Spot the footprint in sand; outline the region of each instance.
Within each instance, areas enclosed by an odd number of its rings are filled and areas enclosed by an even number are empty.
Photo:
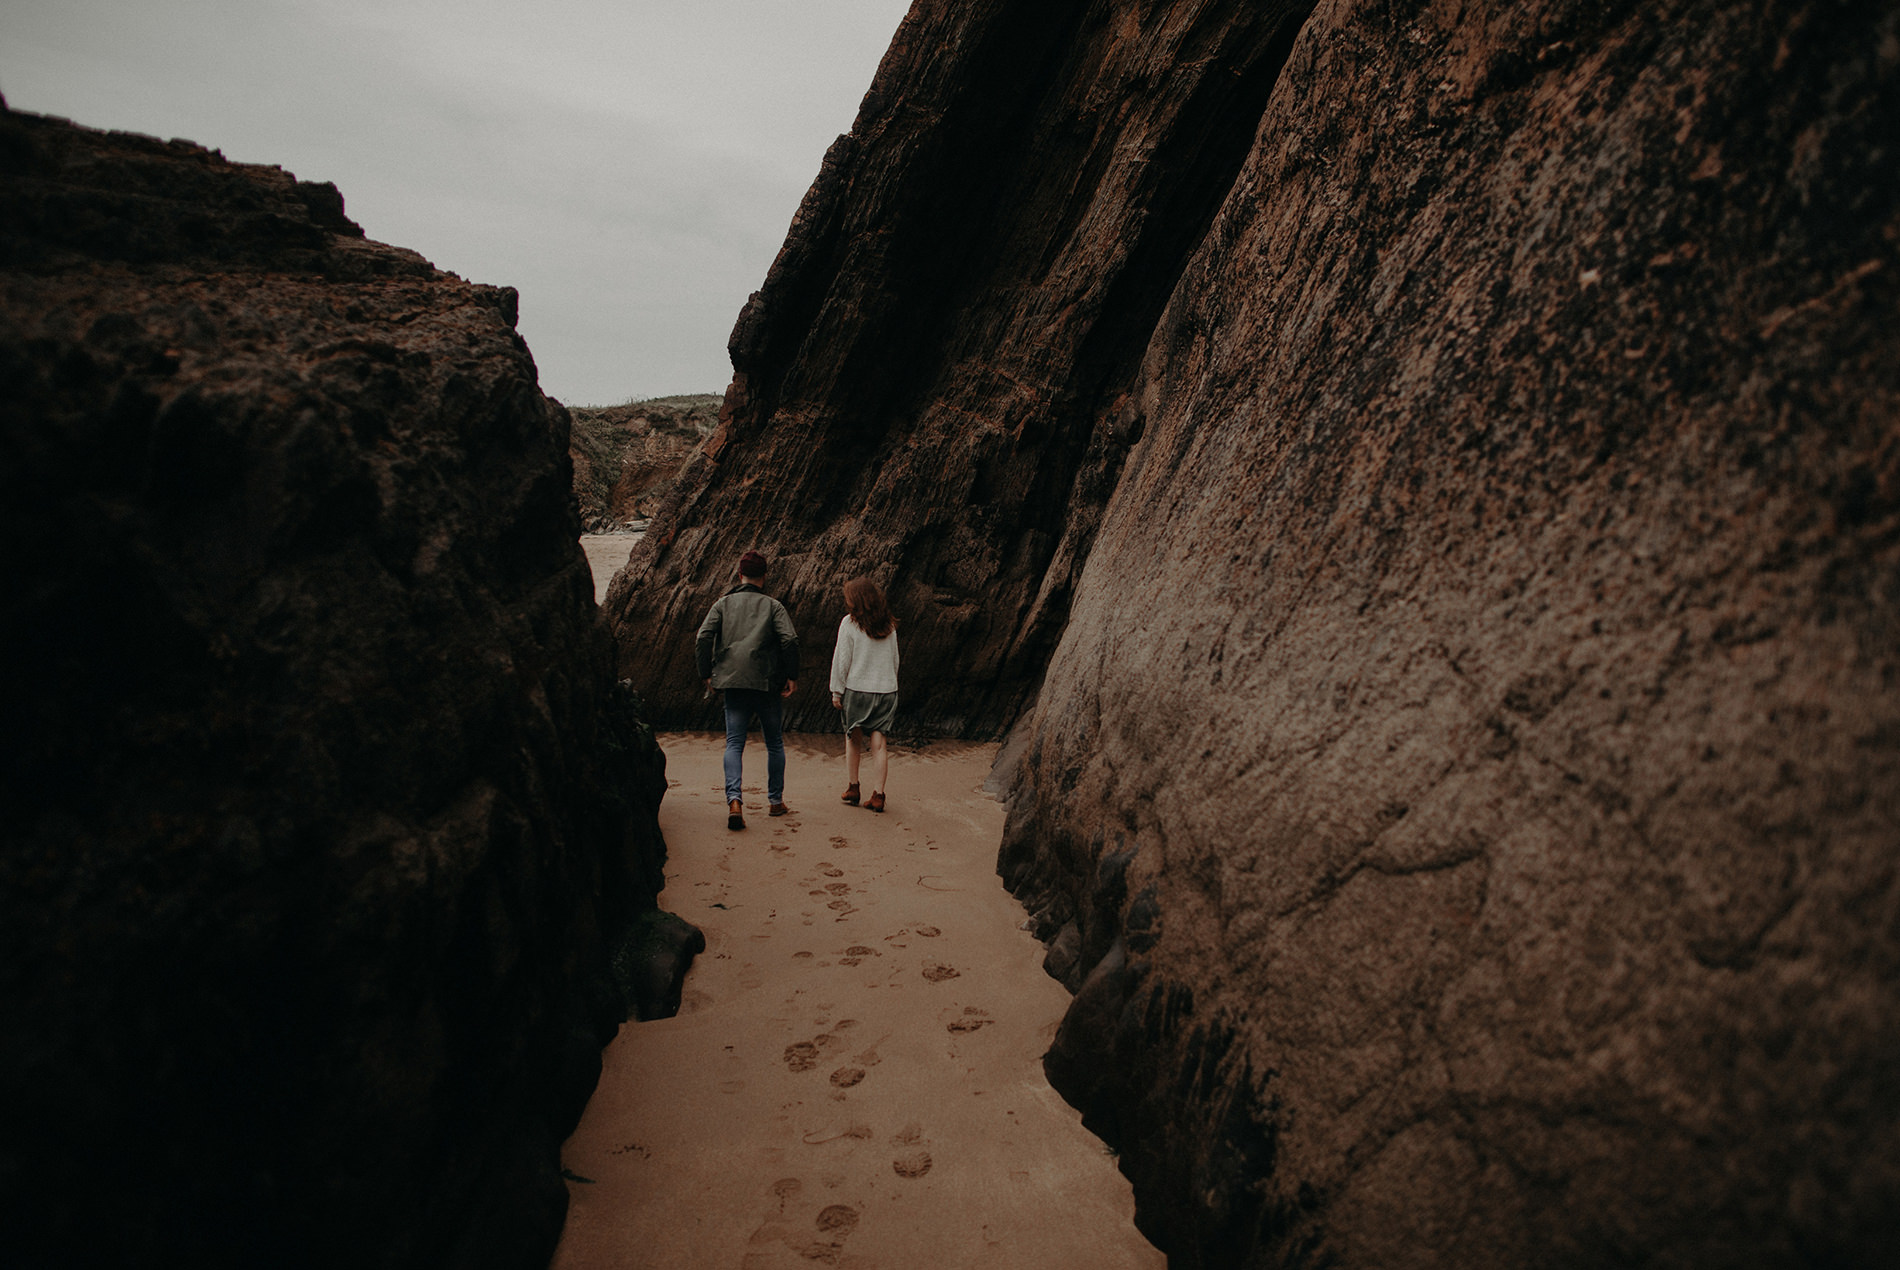
[[[843,836],[832,836],[829,840],[830,844],[836,848],[847,848],[851,845]]]
[[[830,1077],[830,1083],[840,1088],[847,1088],[857,1085],[865,1078],[866,1073],[862,1068],[844,1067],[833,1072]]]
[[[891,1145],[898,1150],[892,1161],[893,1171],[900,1177],[911,1179],[922,1177],[929,1172],[933,1164],[921,1126],[912,1121],[891,1138]]]
[[[843,872],[827,862],[818,866],[818,872],[824,876],[835,878],[843,877]]]
[[[802,1072],[810,1070],[816,1066],[820,1057],[844,1048],[848,1042],[842,1034],[858,1026],[858,1020],[848,1018],[839,1020],[829,1032],[820,1033],[810,1041],[795,1042],[787,1045],[782,1054],[782,1060],[792,1072]]]
[[[986,1011],[973,1007],[965,1007],[961,1016],[951,1019],[946,1026],[948,1031],[954,1034],[965,1034],[975,1032],[994,1021]]]
[[[881,956],[881,953],[874,949],[863,945],[854,945],[847,948],[840,957],[839,964],[849,966],[854,966],[860,963],[861,959],[868,956]]]
[[[953,967],[946,965],[934,963],[928,963],[921,972],[924,979],[933,982],[941,982],[960,977],[960,972]]]
[[[841,896],[850,893],[851,889],[848,883],[837,882],[829,884],[823,889],[832,894]]]
[[[833,1204],[821,1209],[814,1220],[815,1237],[791,1245],[806,1259],[835,1265],[840,1257],[844,1244],[861,1219],[857,1210],[847,1205]]]
[[[915,928],[915,933],[923,937],[932,938],[939,936],[941,933],[940,929],[930,925],[921,925]]]
[[[800,1224],[791,1217],[788,1207],[797,1201],[804,1189],[801,1179],[785,1178],[773,1184],[769,1191],[776,1201],[776,1210],[766,1217],[750,1236],[748,1243],[758,1249],[761,1245],[782,1244],[804,1261],[830,1265],[840,1265],[845,1243],[861,1220],[858,1209],[846,1204],[830,1204],[819,1210],[808,1225]],[[784,1263],[764,1251],[747,1253],[741,1263],[746,1270]]]
[[[910,1179],[920,1178],[929,1172],[933,1165],[933,1161],[928,1151],[916,1150],[904,1153],[894,1158],[892,1164],[893,1170],[898,1176]]]

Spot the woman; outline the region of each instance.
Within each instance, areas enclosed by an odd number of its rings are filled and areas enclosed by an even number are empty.
[[[874,767],[874,789],[863,805],[873,812],[885,811],[885,787],[888,771],[888,736],[897,704],[899,654],[895,620],[882,590],[867,577],[849,580],[842,589],[848,611],[840,623],[830,678],[833,707],[843,710],[848,785],[841,800],[849,805],[860,805],[860,752],[867,736]]]

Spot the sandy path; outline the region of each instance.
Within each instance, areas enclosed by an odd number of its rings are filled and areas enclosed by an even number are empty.
[[[679,1018],[625,1025],[605,1054],[602,1081],[563,1155],[570,1179],[571,1212],[553,1267],[717,1267],[748,1270],[829,1264],[849,1270],[930,1270],[963,1267],[1161,1267],[1165,1259],[1133,1229],[1130,1190],[1103,1146],[1046,1084],[1039,1065],[1068,997],[1039,967],[1043,948],[1017,926],[1023,915],[993,873],[1003,809],[980,791],[996,747],[947,743],[893,754],[890,812],[880,815],[840,804],[840,743],[789,737],[788,817],[765,816],[763,748],[755,735],[747,753],[747,829],[725,828],[718,735],[664,736],[670,787],[660,818],[671,852],[662,904],[703,928],[709,944],[689,975]]]
[[[596,584],[596,604],[604,603],[608,586],[612,578],[626,563],[633,547],[644,535],[642,532],[621,533],[585,534],[580,539]]]

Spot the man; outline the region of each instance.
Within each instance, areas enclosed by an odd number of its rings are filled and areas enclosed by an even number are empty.
[[[784,606],[764,593],[760,585],[768,569],[764,556],[750,550],[740,558],[738,584],[713,604],[697,633],[696,668],[707,689],[722,691],[727,734],[724,767],[729,830],[744,829],[742,790],[743,753],[751,720],[756,716],[761,723],[767,752],[769,815],[782,816],[789,811],[783,800],[785,763],[780,699],[794,693],[800,659],[795,628]]]

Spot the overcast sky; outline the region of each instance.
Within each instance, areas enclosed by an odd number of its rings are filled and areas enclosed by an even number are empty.
[[[748,293],[760,285],[828,144],[848,127],[909,0],[3,0],[0,4],[0,88],[12,108],[68,116],[83,124],[193,140],[241,161],[281,164],[302,179],[336,182],[352,216],[372,238],[414,249],[467,279],[521,289],[521,331],[534,351],[545,392],[571,404],[603,404],[678,392],[723,392],[731,374],[724,343]]]

